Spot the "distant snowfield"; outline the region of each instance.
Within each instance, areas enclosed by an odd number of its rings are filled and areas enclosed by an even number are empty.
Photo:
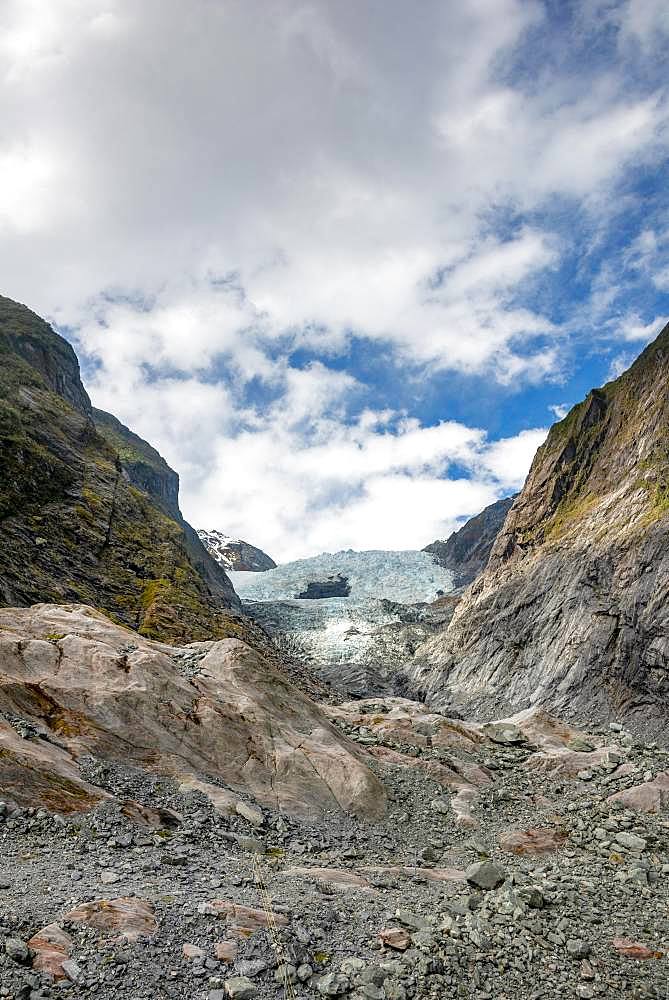
[[[403,551],[381,550],[359,551],[346,550],[335,553],[327,553],[281,565],[275,569],[263,572],[228,572],[237,594],[245,601],[276,601],[295,600],[297,595],[305,591],[309,582],[324,582],[330,577],[340,575],[347,578],[351,591],[349,598],[331,598],[299,601],[303,605],[330,603],[350,605],[371,599],[383,599],[404,603],[426,602],[433,601],[440,590],[446,593],[453,589],[453,578],[451,572],[434,563],[429,553],[410,550]]]

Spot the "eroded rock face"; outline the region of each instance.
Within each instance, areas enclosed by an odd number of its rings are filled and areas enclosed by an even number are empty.
[[[596,718],[627,717],[659,732],[669,711],[669,463],[666,456],[669,436],[669,326],[622,377],[593,392],[553,429],[538,451],[523,490],[511,508],[492,551],[487,569],[470,587],[445,633],[428,640],[418,652],[414,678],[435,705],[454,702],[463,711],[490,712],[541,704],[568,718],[580,715]]]
[[[192,645],[201,655],[195,676],[181,674],[174,648],[143,639],[87,607],[38,605],[28,609],[0,609],[0,759],[0,781],[5,795],[26,806],[43,802],[62,812],[85,810],[107,794],[81,779],[76,761],[84,754],[130,763],[150,771],[172,776],[187,786],[222,793],[223,808],[236,801],[230,790],[250,793],[259,803],[294,814],[312,816],[330,810],[342,810],[363,817],[379,817],[385,810],[385,790],[363,761],[362,754],[331,724],[321,709],[242,641],[231,639]],[[9,720],[23,719],[25,739]],[[228,789],[211,783],[218,778]]]

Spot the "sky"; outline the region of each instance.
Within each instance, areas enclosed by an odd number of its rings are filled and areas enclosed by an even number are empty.
[[[591,389],[622,372],[669,318],[668,89],[665,67],[669,19],[664,0],[305,0],[0,0],[0,291],[47,317],[76,347],[91,399],[153,443],[181,476],[181,507],[192,524],[247,539],[280,561],[346,548],[421,548],[497,498],[518,490],[548,427]]]

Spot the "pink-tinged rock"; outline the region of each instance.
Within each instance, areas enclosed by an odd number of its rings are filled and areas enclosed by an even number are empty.
[[[501,850],[517,855],[539,856],[555,852],[565,844],[567,837],[562,831],[551,828],[530,828],[525,830],[507,831],[499,834],[498,841]]]
[[[232,939],[214,943],[214,952],[217,959],[222,962],[230,964],[234,962],[237,956],[238,950],[238,942]]]
[[[480,765],[454,762],[452,767],[434,761],[408,755],[384,746],[373,746],[368,748],[369,754],[382,763],[414,770],[420,770],[442,786],[455,792],[450,804],[455,816],[457,825],[464,828],[473,829],[478,826],[472,814],[472,808],[477,796],[476,788],[489,784],[493,780],[491,772]]]
[[[236,937],[248,937],[256,931],[272,926],[287,926],[289,922],[285,915],[270,910],[256,909],[224,900],[214,900],[198,904],[198,913],[205,915],[211,915],[225,919],[229,932]]]
[[[378,711],[378,699],[364,699],[335,706],[322,706],[329,716],[355,726],[365,725],[375,735],[387,741],[419,746],[457,747],[470,750],[483,742],[483,738],[474,727],[429,711],[425,705],[403,698],[388,697],[381,700],[386,711]]]
[[[613,773],[616,778],[626,777],[637,773],[639,769],[633,762],[624,762]]]
[[[371,756],[383,763],[402,767],[413,770],[421,770],[442,786],[457,791],[464,787],[478,786],[488,784],[492,781],[492,776],[487,769],[474,765],[458,764],[458,770],[434,761],[408,755],[384,746],[372,746],[367,749]]]
[[[607,799],[607,803],[619,802],[627,808],[634,811],[646,813],[659,813],[669,809],[669,770],[660,773],[652,780],[614,794]]]
[[[664,957],[664,953],[660,951],[651,949],[639,942],[634,942],[629,939],[623,937],[613,938],[612,944],[615,950],[621,955],[628,958],[639,960],[660,959]]]
[[[442,883],[447,882],[463,882],[467,879],[463,870],[451,868],[425,868],[409,866],[366,866],[363,870],[370,873],[385,875],[383,874],[404,876],[409,878],[418,877],[430,881]]]
[[[591,752],[570,751],[564,747],[550,747],[533,754],[527,759],[524,766],[531,770],[536,770],[547,773],[551,773],[567,778],[576,778],[579,772],[589,770],[608,760],[610,750],[620,752],[619,747],[610,747],[597,749]]]
[[[534,707],[524,710],[506,719],[497,721],[510,723],[518,728],[529,743],[542,748],[552,748],[564,747],[572,738],[585,735],[542,709]]]
[[[198,644],[203,653],[198,675],[190,680],[180,674],[172,657],[174,649],[116,625],[90,607],[39,604],[28,608],[0,608],[0,698],[5,712],[20,715],[54,740],[22,740],[4,720],[0,725],[0,784],[6,797],[26,806],[46,805],[58,813],[89,809],[108,794],[83,782],[76,762],[84,753],[125,762],[185,783],[204,782],[206,792],[220,783],[276,810],[313,818],[336,809],[366,819],[378,819],[386,812],[386,790],[367,764],[367,756],[332,724],[322,709],[249,645],[232,638]],[[56,633],[63,636],[57,644],[44,638]],[[134,647],[130,653],[120,652],[130,639]]]
[[[196,945],[188,943],[184,943],[182,947],[182,955],[188,960],[201,959],[205,957],[206,952],[200,947]]]
[[[139,826],[143,826],[149,829],[174,828],[182,824],[183,818],[181,814],[169,808],[152,809],[134,800],[124,800],[121,806],[121,813]]]
[[[112,932],[129,941],[135,941],[140,937],[151,937],[157,930],[154,907],[150,902],[133,897],[121,897],[113,900],[101,899],[81,904],[65,915],[64,920],[84,924],[104,933]]]
[[[289,867],[277,874],[284,877],[294,877],[324,883],[335,887],[333,888],[371,890],[371,886],[368,880],[361,876],[349,871],[330,868],[306,867]]]
[[[379,933],[378,938],[383,946],[395,950],[404,951],[408,949],[412,943],[410,934],[405,930],[401,928],[384,928]]]
[[[33,970],[49,974],[57,980],[68,978],[63,968],[63,962],[67,961],[71,953],[73,945],[72,938],[57,924],[53,923],[44,927],[39,931],[28,941],[28,945],[35,953],[32,964]]]

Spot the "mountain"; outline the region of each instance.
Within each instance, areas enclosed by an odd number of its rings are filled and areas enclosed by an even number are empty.
[[[194,531],[182,518],[178,504],[178,477],[156,450],[107,413],[94,409],[82,384],[76,355],[70,345],[31,310],[7,298],[0,299],[0,604],[23,606],[39,602],[74,602],[91,604],[147,636],[167,640],[193,640],[241,633],[240,603],[223,569],[212,559]]]
[[[486,566],[494,542],[517,495],[492,503],[480,513],[470,519],[459,529],[451,534],[446,541],[437,540],[425,547],[423,551],[430,553],[438,565],[448,569],[453,573],[455,586],[460,587],[465,586],[472,582]]]
[[[493,547],[486,571],[468,589],[446,632],[427,641],[419,651],[415,677],[435,701],[453,701],[475,711],[543,704],[567,715],[630,716],[651,729],[662,725],[669,703],[669,325],[623,376],[592,392],[553,428],[537,453],[523,489],[513,505]]]
[[[235,539],[216,530],[204,530],[198,529],[197,533],[202,542],[217,563],[227,570],[257,572],[262,572],[276,568],[276,563],[262,550],[241,539]]]

